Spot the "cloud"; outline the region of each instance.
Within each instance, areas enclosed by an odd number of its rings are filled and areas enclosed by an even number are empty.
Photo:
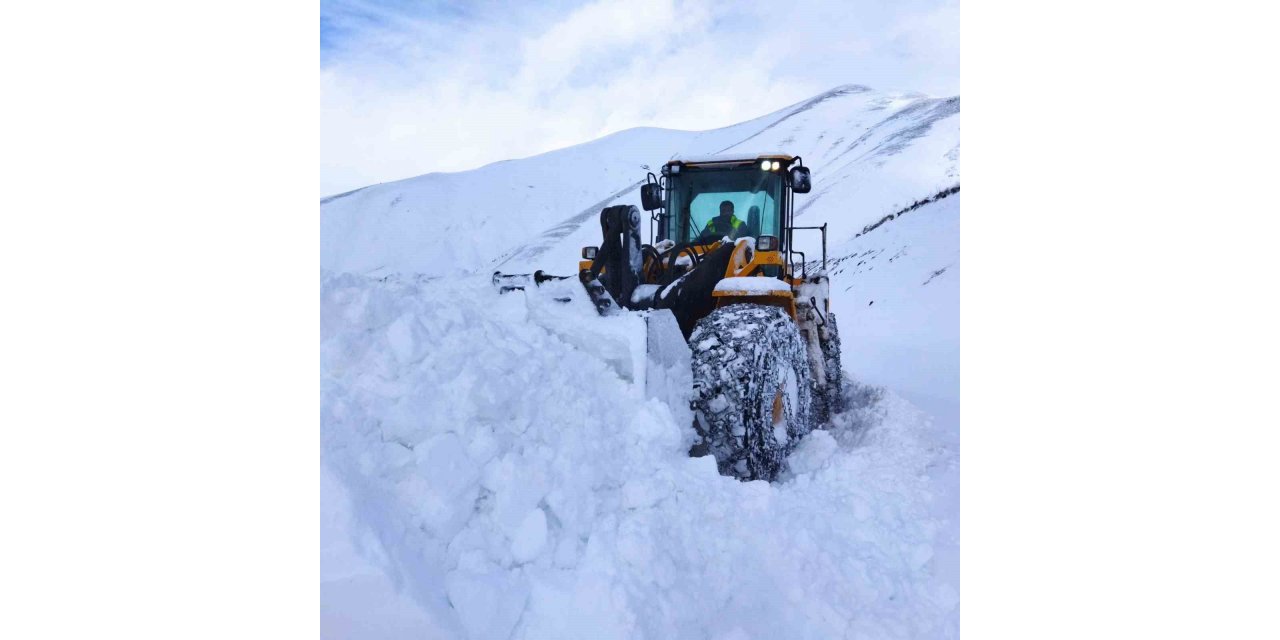
[[[756,117],[843,83],[944,94],[958,93],[959,7],[953,2],[795,2],[785,7],[762,1],[719,3],[702,0],[599,0],[587,3],[437,3],[330,0],[321,8],[321,186],[323,195],[435,171],[458,171],[509,158],[524,157],[638,126],[707,130]]]

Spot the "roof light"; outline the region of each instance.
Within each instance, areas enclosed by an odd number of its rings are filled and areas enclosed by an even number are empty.
[[[771,162],[768,160],[764,160],[761,164],[761,169],[766,171],[770,170],[771,166]]]
[[[771,168],[772,166],[772,170],[776,170],[780,169],[781,165],[778,161],[774,160],[776,161],[772,161]]]

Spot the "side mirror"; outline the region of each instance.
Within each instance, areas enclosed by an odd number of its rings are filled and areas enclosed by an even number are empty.
[[[650,182],[641,186],[641,197],[643,210],[650,211],[661,208],[663,205],[661,193],[661,188],[659,184]]]
[[[790,176],[792,188],[795,193],[807,193],[811,191],[812,185],[810,171],[807,167],[801,166],[790,169]]]

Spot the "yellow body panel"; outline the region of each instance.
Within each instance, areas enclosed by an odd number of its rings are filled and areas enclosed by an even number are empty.
[[[724,278],[741,277],[769,277],[758,274],[761,267],[773,265],[782,267],[785,275],[787,270],[780,251],[754,251],[746,243],[736,246],[726,269]],[[795,298],[793,291],[778,291],[766,293],[732,290],[719,290],[711,292],[717,308],[740,302],[747,302],[782,307],[793,320],[796,316]],[[793,288],[796,284],[791,278],[785,279]]]

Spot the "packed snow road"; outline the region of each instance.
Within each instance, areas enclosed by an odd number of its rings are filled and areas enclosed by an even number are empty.
[[[958,635],[957,526],[947,505],[956,480],[957,456],[925,416],[894,395],[852,383],[845,390],[851,409],[805,439],[790,458],[791,471],[776,483],[742,482],[718,475],[714,459],[687,457],[694,435],[685,409],[647,398],[628,372],[627,333],[637,330],[634,317],[598,318],[583,295],[564,305],[536,292],[498,295],[483,277],[421,281],[322,274],[322,463],[350,500],[343,527],[327,526],[324,535],[357,539],[365,558],[417,608],[423,634],[478,638],[946,638]]]

